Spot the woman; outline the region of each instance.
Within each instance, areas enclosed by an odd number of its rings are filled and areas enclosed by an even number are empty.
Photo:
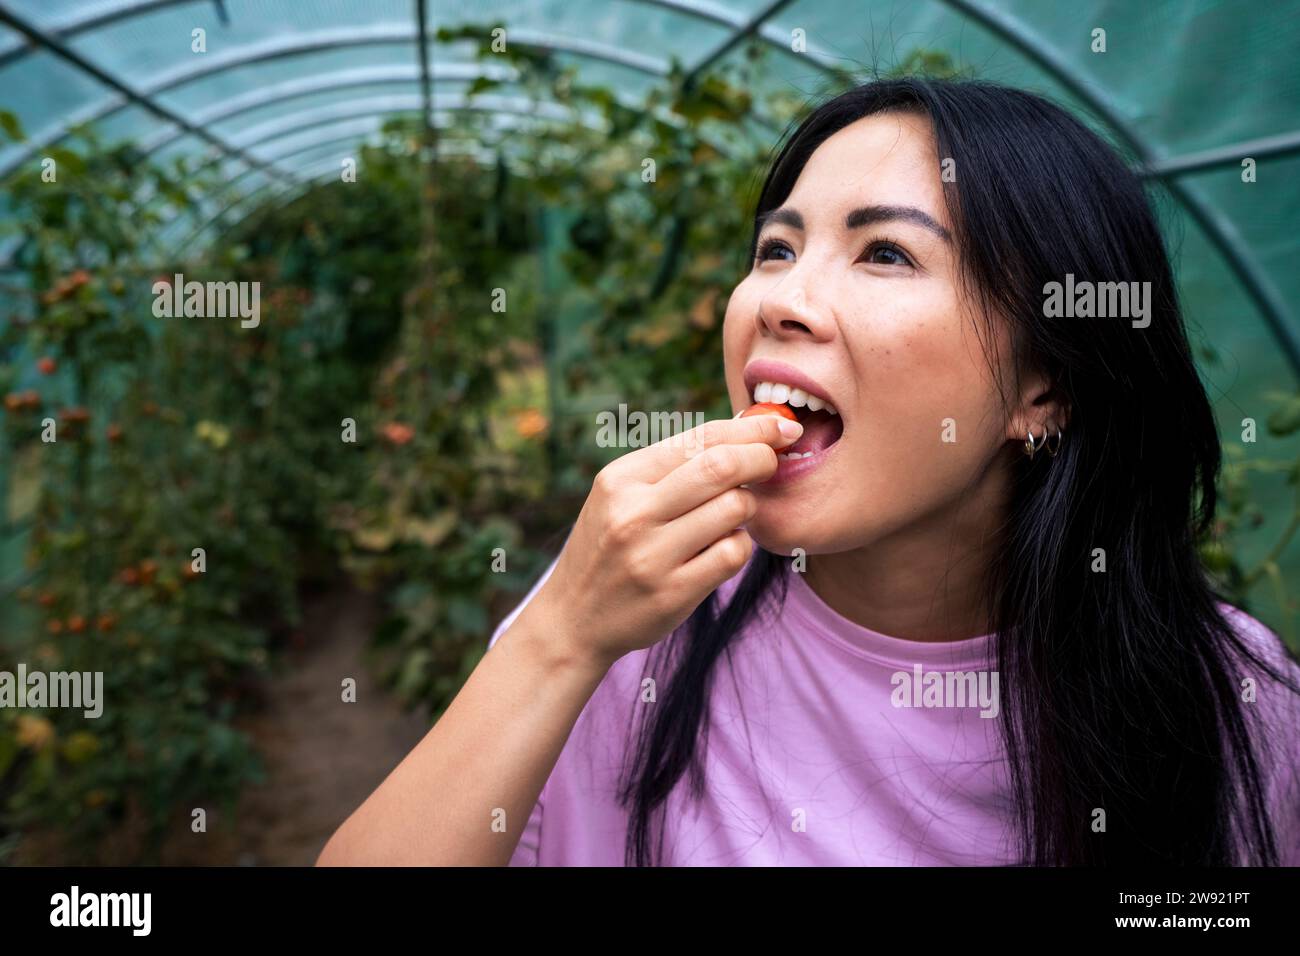
[[[1299,669],[1272,632],[1214,595],[1194,545],[1213,520],[1220,450],[1210,406],[1193,364],[1164,247],[1140,182],[1106,144],[1062,110],[1034,95],[983,83],[905,79],[870,83],[829,100],[803,122],[779,153],[759,199],[751,270],[730,297],[723,332],[726,385],[736,411],[758,400],[792,406],[800,423],[765,414],[719,422],[624,456],[602,470],[558,559],[494,636],[489,651],[438,724],[326,845],[320,863],[541,864],[1300,864]],[[1093,290],[1093,318],[1058,309],[1060,289]]]

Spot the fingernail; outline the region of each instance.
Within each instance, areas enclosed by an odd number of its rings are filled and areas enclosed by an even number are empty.
[[[801,423],[785,419],[781,419],[778,424],[781,432],[784,437],[793,439],[801,435],[803,428]]]

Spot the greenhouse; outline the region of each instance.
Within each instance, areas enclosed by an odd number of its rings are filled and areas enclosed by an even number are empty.
[[[1167,248],[1194,359],[1224,448],[1214,528],[1196,547],[1222,592],[1300,651],[1300,269],[1300,6],[1203,1],[1139,4],[1021,0],[480,0],[0,0],[0,670],[102,672],[107,707],[96,721],[71,708],[0,707],[0,863],[312,864],[327,839],[444,712],[486,653],[489,639],[555,558],[601,470],[636,445],[637,414],[690,424],[735,415],[722,360],[729,296],[753,265],[746,256],[759,189],[781,145],[818,104],[871,79],[917,76],[984,80],[1041,94],[1099,133],[1146,186]]]

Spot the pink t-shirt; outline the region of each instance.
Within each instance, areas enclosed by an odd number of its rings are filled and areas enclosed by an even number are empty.
[[[793,572],[781,612],[760,614],[731,642],[734,682],[724,655],[714,667],[703,797],[690,799],[685,775],[668,798],[664,847],[666,865],[1000,865],[1018,862],[1011,853],[1011,808],[998,724],[997,688],[988,663],[989,635],[941,644],[894,638],[851,622],[826,605],[799,574]],[[644,703],[643,671],[649,650],[626,654],[608,671],[582,712],[533,810],[509,865],[623,865],[628,813],[616,800],[631,717]],[[1300,704],[1260,674],[1258,703],[1267,710],[1279,771],[1269,771],[1270,803],[1282,863],[1300,866],[1300,798],[1293,771],[1300,759]],[[1278,641],[1259,621],[1224,604],[1230,620],[1275,662],[1283,660]],[[548,577],[554,563],[488,642],[490,649]],[[744,571],[720,588],[721,601],[729,600]]]

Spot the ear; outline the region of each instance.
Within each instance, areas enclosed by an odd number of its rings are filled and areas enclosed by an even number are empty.
[[[1028,372],[1022,377],[1020,393],[1007,427],[1007,439],[1023,443],[1031,432],[1037,442],[1057,434],[1058,428],[1063,434],[1069,425],[1069,406],[1047,376],[1040,372]]]

